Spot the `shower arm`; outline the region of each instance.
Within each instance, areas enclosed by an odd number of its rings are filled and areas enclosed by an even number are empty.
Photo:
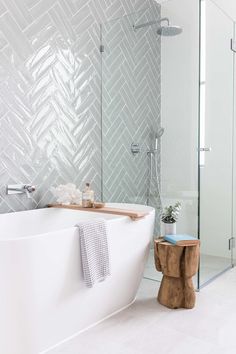
[[[169,26],[170,22],[168,18],[166,17],[158,21],[152,21],[138,25],[133,25],[133,28],[135,31],[141,28],[148,27],[146,26],[151,26],[162,22],[165,21],[166,21],[168,26]]]

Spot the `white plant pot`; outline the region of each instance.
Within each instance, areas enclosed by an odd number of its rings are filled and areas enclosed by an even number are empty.
[[[164,223],[164,234],[167,235],[172,235],[176,234],[176,223]]]

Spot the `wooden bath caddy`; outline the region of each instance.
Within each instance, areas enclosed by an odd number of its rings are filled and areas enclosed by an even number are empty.
[[[148,213],[124,209],[122,209],[107,207],[102,203],[98,203],[92,208],[85,208],[78,205],[70,204],[71,205],[55,204],[49,204],[48,207],[59,208],[70,209],[82,211],[91,212],[102,213],[118,215],[127,216],[131,218],[133,221],[138,220],[144,218]]]

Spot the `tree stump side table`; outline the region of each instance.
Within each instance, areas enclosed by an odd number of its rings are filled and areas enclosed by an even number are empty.
[[[160,287],[157,299],[159,303],[171,309],[184,308],[190,309],[194,307],[196,298],[192,278],[198,270],[199,260],[200,241],[195,245],[184,245],[178,246],[164,241],[163,237],[155,240],[154,246],[155,256],[155,265],[157,270],[163,272],[163,278]]]

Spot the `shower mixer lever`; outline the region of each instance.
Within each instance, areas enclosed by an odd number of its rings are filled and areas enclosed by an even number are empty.
[[[140,153],[140,147],[138,143],[132,143],[131,146],[131,153],[135,156]]]

